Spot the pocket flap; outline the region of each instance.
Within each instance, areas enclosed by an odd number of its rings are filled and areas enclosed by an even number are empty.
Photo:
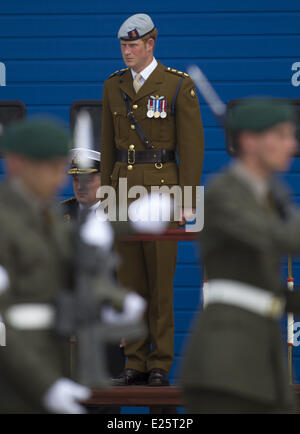
[[[178,184],[178,175],[177,170],[175,167],[167,170],[162,169],[146,170],[144,172],[144,184],[147,185],[174,185]]]

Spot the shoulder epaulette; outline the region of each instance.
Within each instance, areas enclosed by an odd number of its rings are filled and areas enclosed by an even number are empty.
[[[76,198],[74,197],[70,198],[69,198],[63,201],[61,201],[61,204],[64,204],[69,202],[76,201]]]
[[[126,70],[127,72],[128,68],[124,68],[126,69],[123,69],[116,71],[107,78],[111,78],[115,76],[120,76],[124,74]]]
[[[170,72],[177,75],[181,77],[189,77],[189,75],[188,74],[181,71],[179,71],[175,69],[169,67],[165,69],[167,70],[165,71]]]

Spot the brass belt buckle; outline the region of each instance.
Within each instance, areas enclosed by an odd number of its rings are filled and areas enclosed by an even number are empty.
[[[128,152],[128,163],[129,165],[133,165],[135,162],[135,149],[129,149]]]
[[[163,164],[161,163],[155,163],[155,167],[158,169],[161,169],[163,166]]]

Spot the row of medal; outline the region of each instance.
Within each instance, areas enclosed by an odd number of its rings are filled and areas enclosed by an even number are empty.
[[[167,117],[167,111],[166,113],[167,104],[166,100],[164,96],[158,97],[160,96],[150,96],[150,99],[148,100],[147,109],[148,107],[147,116],[149,118],[159,118],[159,117],[163,119]]]

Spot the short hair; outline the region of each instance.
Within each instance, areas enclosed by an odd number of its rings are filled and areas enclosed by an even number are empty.
[[[151,32],[142,37],[141,39],[145,44],[149,39],[153,39],[154,41],[154,47],[155,47],[157,36],[158,38],[158,31],[155,27]]]

